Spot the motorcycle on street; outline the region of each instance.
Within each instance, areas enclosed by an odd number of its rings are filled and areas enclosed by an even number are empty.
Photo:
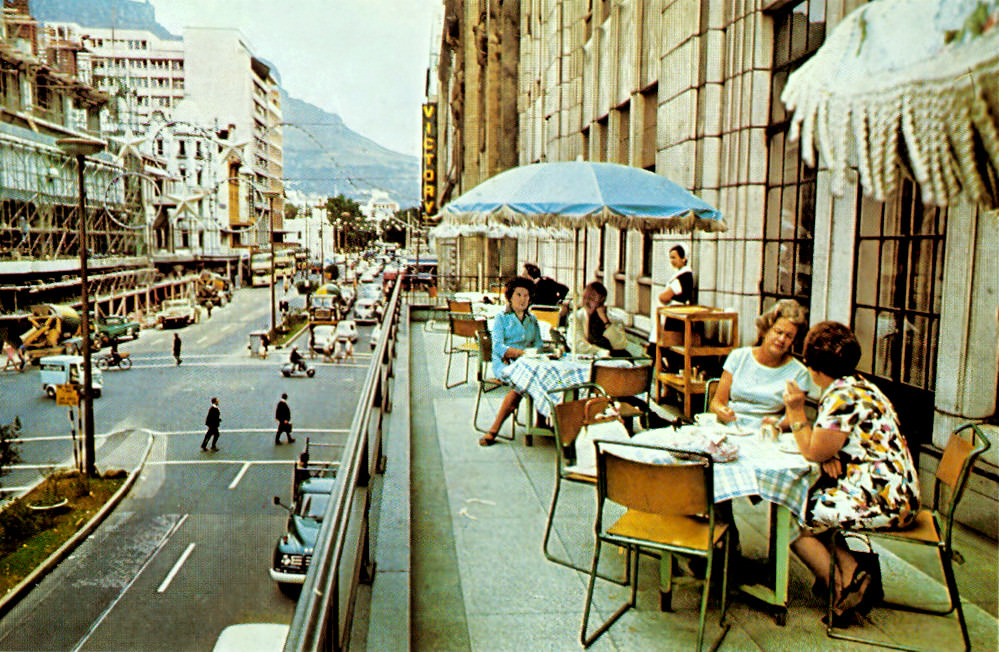
[[[288,361],[281,365],[281,372],[284,377],[290,377],[302,375],[311,378],[315,375],[315,369],[307,363],[303,361],[301,365]]]
[[[102,370],[107,370],[112,367],[117,367],[122,370],[129,370],[132,366],[132,362],[129,353],[125,352],[116,354],[110,353],[106,353],[98,356],[96,360],[96,366]]]

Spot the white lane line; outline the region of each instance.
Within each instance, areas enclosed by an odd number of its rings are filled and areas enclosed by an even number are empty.
[[[205,342],[209,339],[209,335],[206,335],[196,341],[196,344],[201,344]]]
[[[146,467],[159,466],[205,465],[214,464],[238,464],[242,463],[247,464],[272,465],[285,465],[294,464],[296,460],[254,460],[247,462],[231,459],[221,459],[211,460],[173,460],[147,461]]]
[[[135,575],[122,589],[116,597],[93,623],[88,631],[76,644],[72,649],[73,652],[78,652],[107,617],[113,609],[152,561],[156,555],[164,546],[169,539],[180,527],[187,519],[190,514],[184,514],[184,516],[166,532],[157,545],[149,554],[146,560]]]
[[[163,593],[168,588],[174,577],[183,565],[195,547],[196,544],[192,542],[187,547],[181,556],[177,561],[166,577],[157,589],[157,593]]]
[[[229,331],[237,327],[239,325],[236,323],[231,323],[226,326],[222,327],[220,330],[220,332],[224,333]]]
[[[245,461],[242,467],[228,487],[229,490],[234,489],[247,471],[250,467],[251,463]]]

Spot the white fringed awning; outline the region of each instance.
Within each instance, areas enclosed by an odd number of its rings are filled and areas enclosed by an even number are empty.
[[[847,167],[857,167],[864,191],[881,201],[896,188],[900,171],[907,169],[920,185],[923,203],[945,206],[961,195],[994,208],[999,205],[999,0],[876,0],[857,9],[838,24],[816,54],[790,76],[780,99],[794,112],[790,138],[801,138],[803,158],[814,167],[816,148],[832,175],[833,193],[844,194]]]

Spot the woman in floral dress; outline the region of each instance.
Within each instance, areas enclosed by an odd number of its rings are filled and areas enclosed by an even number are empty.
[[[809,460],[821,464],[822,476],[810,492],[802,533],[792,546],[794,550],[821,582],[830,585],[829,571],[830,561],[827,544],[830,528],[841,525],[874,529],[905,527],[912,522],[919,510],[919,489],[916,471],[892,404],[873,383],[853,374],[860,355],[860,346],[850,329],[840,323],[827,321],[812,327],[805,339],[804,361],[814,383],[822,392],[815,425],[808,423],[804,411],[805,393],[790,381],[784,396],[788,420],[800,452]],[[871,574],[860,566],[843,541],[836,541],[838,575],[834,580],[834,615],[841,616],[867,606],[864,597],[873,580]]]

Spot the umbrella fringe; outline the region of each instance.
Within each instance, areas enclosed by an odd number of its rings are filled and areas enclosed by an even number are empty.
[[[885,88],[877,88],[875,78],[843,82],[838,90],[832,81],[846,58],[857,54],[867,38],[864,15],[871,5],[866,5],[841,21],[819,51],[790,76],[780,99],[793,113],[788,140],[801,142],[801,156],[807,164],[814,167],[816,151],[830,172],[833,193],[842,197],[846,189],[846,168],[857,167],[863,191],[881,202],[896,189],[900,170],[908,169],[919,184],[924,203],[945,206],[962,196],[991,208],[999,207],[996,179],[999,162],[999,33],[983,33],[968,41],[947,46],[933,60],[914,65],[908,76]],[[964,58],[968,50],[953,49],[975,47],[988,54],[970,64]]]

